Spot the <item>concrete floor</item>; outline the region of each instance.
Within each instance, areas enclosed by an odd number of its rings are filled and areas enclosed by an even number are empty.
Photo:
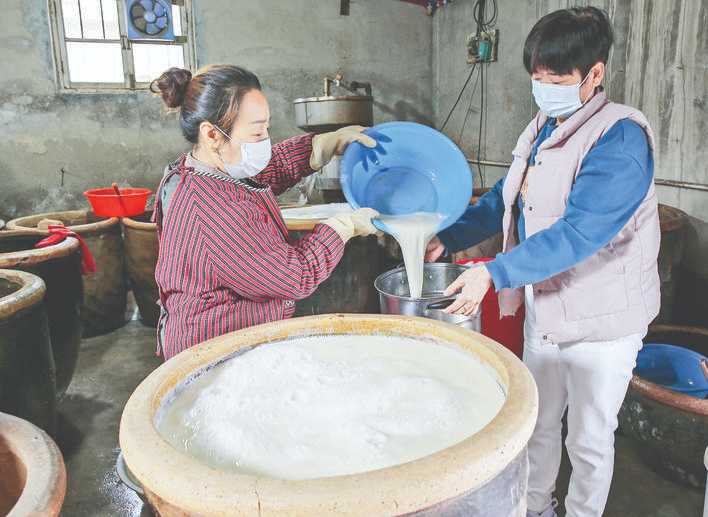
[[[118,424],[123,407],[133,389],[161,362],[154,355],[155,331],[133,321],[116,332],[100,337],[84,340],[76,374],[67,394],[60,406],[60,423],[57,441],[65,456],[68,473],[68,487],[62,515],[69,517],[96,516],[148,516],[150,512],[133,492],[122,485],[115,473],[114,467],[118,452]],[[700,517],[703,505],[703,493],[673,483],[657,475],[642,463],[639,453],[626,438],[618,435],[616,447],[616,464],[614,480],[605,516],[613,517]],[[567,488],[569,469],[568,461],[565,457],[558,485],[561,502]]]

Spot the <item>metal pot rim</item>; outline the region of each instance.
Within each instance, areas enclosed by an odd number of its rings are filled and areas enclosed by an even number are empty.
[[[293,104],[320,102],[345,101],[365,101],[369,102],[373,101],[373,96],[361,95],[346,95],[342,96],[321,96],[298,98],[293,101]]]
[[[400,266],[398,267],[380,274],[374,281],[374,286],[377,292],[390,298],[414,302],[418,302],[424,300],[434,300],[443,297],[442,291],[434,295],[425,295],[426,293],[420,298],[415,298],[408,296],[401,296],[386,292],[380,288],[380,283],[388,277],[401,272],[405,272],[405,266]],[[434,269],[458,269],[461,273],[470,268],[470,266],[460,264],[444,263],[439,263],[426,263],[423,268]]]

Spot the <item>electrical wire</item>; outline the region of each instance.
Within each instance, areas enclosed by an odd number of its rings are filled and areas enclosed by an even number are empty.
[[[443,131],[450,119],[464,93],[464,92],[468,85],[476,68],[476,63],[474,63],[459,93],[455,102],[449,112],[445,120],[440,128],[440,131]]]
[[[488,152],[487,142],[488,130],[488,119],[489,111],[488,107],[489,103],[489,71],[488,68],[484,77],[484,87],[487,93],[484,99],[484,124],[483,141],[485,149],[485,156]],[[486,181],[486,175],[482,173],[482,186],[483,188]]]
[[[492,14],[489,19],[485,19],[486,11],[486,0],[477,0],[473,7],[473,17],[477,25],[477,30],[478,34],[483,31],[487,31],[495,25],[498,17],[498,9],[497,0],[491,0],[492,6]]]
[[[481,180],[481,187],[484,188],[485,184],[485,176],[482,168],[481,159],[481,147],[483,130],[487,128],[484,127],[484,117],[485,97],[484,93],[485,89],[484,63],[481,63],[480,72],[481,82],[480,114],[478,135],[477,158],[477,165]]]
[[[472,89],[468,106],[458,139],[458,145],[461,145],[463,135],[470,115],[472,111],[472,106],[475,94],[480,77],[479,72],[476,77],[475,82]]]
[[[488,116],[488,96],[484,96],[487,88],[488,73],[485,77],[484,68],[484,62],[480,61],[474,63],[454,103],[440,128],[441,132],[446,127],[464,94],[479,63],[480,68],[472,90],[468,106],[458,139],[458,145],[461,143],[472,108],[474,96],[478,83],[481,83],[480,91],[480,112],[476,162],[481,181],[481,187],[485,187],[486,178],[481,161],[482,138],[484,137],[485,147],[487,142],[486,135]],[[486,6],[488,0],[476,0],[473,9],[473,18],[477,25],[477,37],[483,32],[491,30],[495,25],[498,18],[498,7],[497,0],[491,0],[491,15],[487,17]]]

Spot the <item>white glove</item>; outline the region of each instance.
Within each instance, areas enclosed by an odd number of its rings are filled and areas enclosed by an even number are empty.
[[[334,155],[339,155],[343,154],[347,146],[356,140],[368,148],[375,148],[378,142],[369,136],[362,133],[365,128],[361,126],[347,126],[336,131],[315,135],[312,141],[312,153],[310,159],[310,166],[312,170],[319,170],[331,161]]]
[[[345,243],[353,237],[360,236],[365,236],[375,234],[378,230],[372,223],[372,219],[378,217],[379,213],[375,210],[370,208],[362,208],[352,212],[339,214],[325,220],[322,223],[334,229]]]

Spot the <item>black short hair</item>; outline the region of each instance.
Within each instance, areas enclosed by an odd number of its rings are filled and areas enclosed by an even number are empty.
[[[547,69],[557,74],[569,74],[579,70],[583,78],[597,62],[607,63],[613,40],[612,26],[606,11],[593,7],[577,7],[555,11],[543,17],[534,25],[526,39],[523,52],[523,63],[529,75],[540,69]]]

